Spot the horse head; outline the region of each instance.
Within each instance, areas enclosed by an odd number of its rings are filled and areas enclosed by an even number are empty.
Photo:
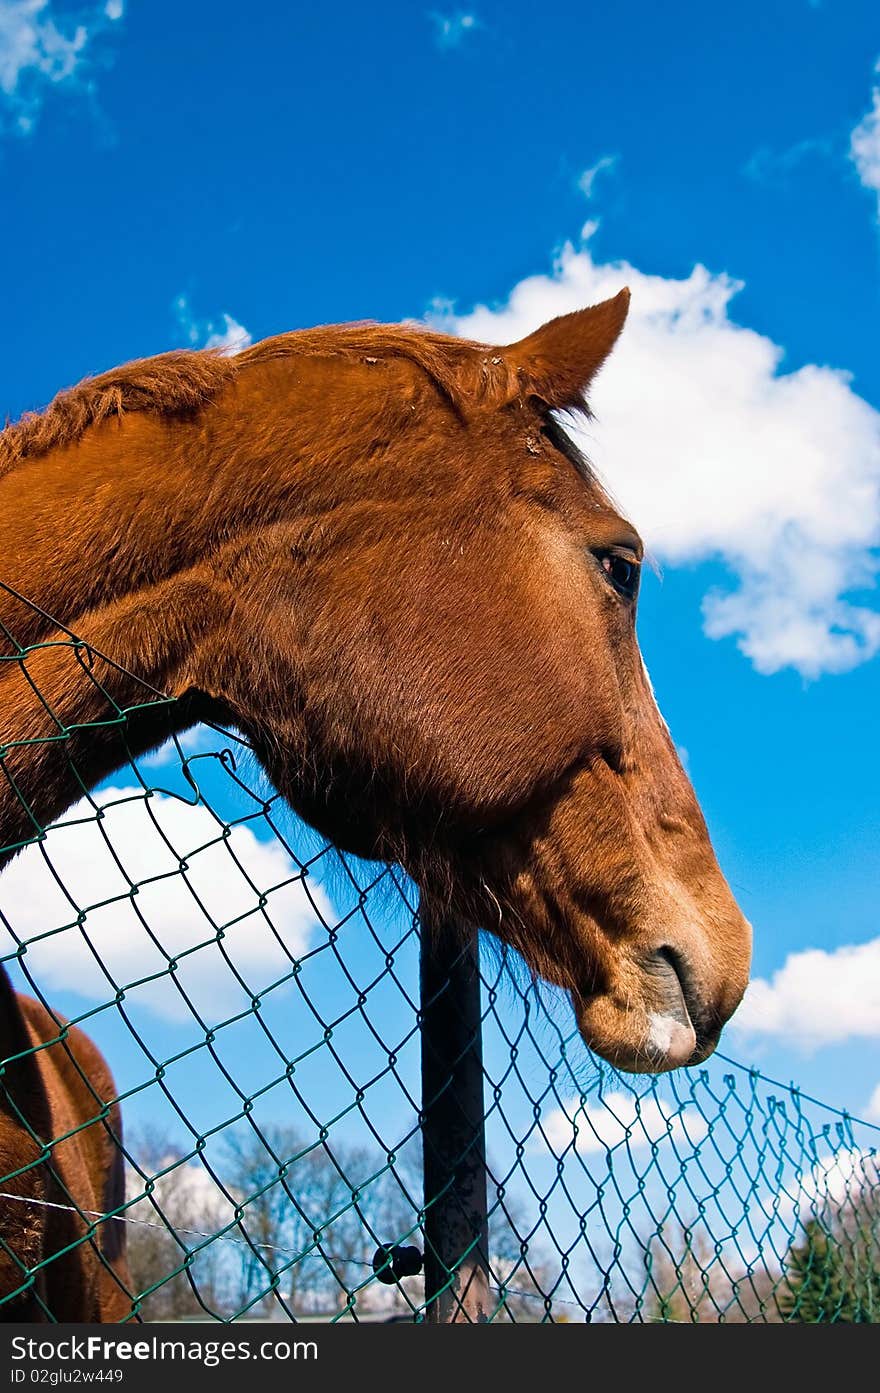
[[[536,975],[569,991],[583,1037],[598,1053],[626,1070],[662,1070],[701,1060],[712,1051],[748,980],[751,933],[718,866],[697,800],[655,700],[635,634],[642,542],[562,430],[555,412],[584,409],[584,394],[624,325],[627,292],[606,303],[554,320],[521,342],[497,350],[413,332],[409,349],[377,331],[372,353],[296,364],[296,393],[276,362],[274,401],[295,396],[310,463],[297,474],[301,515],[256,546],[234,547],[227,565],[238,587],[239,639],[260,650],[247,681],[260,697],[232,703],[230,714],[248,730],[273,780],[305,818],[353,853],[400,861],[428,894],[512,944]],[[214,692],[250,689],[235,678]]]

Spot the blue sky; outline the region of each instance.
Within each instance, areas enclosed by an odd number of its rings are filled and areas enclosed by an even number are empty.
[[[743,1029],[726,1035],[726,1049],[857,1114],[880,1109],[880,956],[877,709],[880,704],[880,613],[872,570],[880,535],[880,229],[878,225],[880,20],[872,3],[746,0],[723,15],[705,4],[483,4],[468,11],[397,4],[321,7],[132,0],[73,4],[53,0],[0,0],[0,253],[4,342],[0,413],[13,418],[76,379],[125,359],[243,331],[253,338],[318,322],[426,317],[508,339],[543,306],[548,316],[628,280],[634,291],[632,335],[598,384],[590,449],[652,543],[660,574],[645,577],[640,636],[661,706],[686,757],[725,870],[755,928],[755,975],[766,984]]]

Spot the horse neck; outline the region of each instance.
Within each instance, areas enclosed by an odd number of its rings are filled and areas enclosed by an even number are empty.
[[[198,566],[222,540],[249,525],[260,526],[297,506],[292,471],[281,464],[296,448],[284,421],[268,438],[252,393],[233,387],[193,418],[136,411],[88,428],[78,440],[24,460],[0,478],[0,512],[4,521],[2,579],[47,615],[78,631],[80,616]],[[0,594],[0,616],[22,646],[37,641],[52,628],[52,621]]]
[[[291,359],[251,365],[198,414],[187,418],[135,411],[88,428],[78,441],[25,460],[0,477],[0,503],[6,547],[0,577],[30,604],[0,590],[0,743],[0,851],[35,835],[102,778],[170,733],[210,714],[229,719],[205,694],[206,651],[213,656],[226,641],[226,627],[236,606],[236,572],[222,560],[261,537],[272,550],[275,524],[308,526],[337,507],[371,499],[379,477],[373,458],[379,444],[385,486],[399,492],[403,482],[395,466],[414,417],[412,376],[403,365],[390,364],[377,391],[370,366],[348,367],[360,383],[336,391],[345,401],[344,432],[328,407],[338,370],[334,363]],[[162,693],[178,700],[160,711],[150,704]],[[306,563],[284,546],[285,566]],[[392,466],[386,455],[390,441],[401,443]],[[70,632],[86,645],[76,648]]]
[[[10,589],[0,588],[0,866],[16,845],[33,837],[112,770],[206,714],[189,692],[191,661],[197,646],[226,621],[234,598],[209,564],[212,551],[231,531],[230,514],[242,528],[258,521],[249,512],[247,497],[261,501],[264,513],[279,510],[281,489],[269,486],[272,460],[243,478],[241,443],[229,439],[229,421],[209,428],[204,421],[181,422],[136,414],[90,429],[79,442],[24,462],[0,480],[0,505],[7,544],[0,578]],[[181,699],[169,706],[162,696]]]

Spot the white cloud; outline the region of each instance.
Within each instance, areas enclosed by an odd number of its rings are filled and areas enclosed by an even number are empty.
[[[48,91],[62,84],[70,86],[79,84],[88,65],[87,50],[99,33],[123,15],[122,0],[110,0],[102,7],[94,6],[82,11],[75,23],[68,15],[66,22],[59,16],[57,22],[50,0],[0,0],[0,113],[5,110],[9,118],[9,125],[0,120],[0,130],[9,129],[23,135],[32,132]]]
[[[188,344],[193,347],[218,348],[232,356],[253,342],[249,331],[229,314],[224,312],[219,321],[200,319],[194,315],[187,296],[181,293],[173,302],[174,310],[178,325]]]
[[[121,987],[153,974],[162,975],[133,989],[129,997],[171,1020],[189,1020],[191,1011],[168,975],[168,957],[179,958],[178,979],[205,1017],[215,1021],[242,1007],[249,997],[291,970],[290,958],[304,953],[319,922],[294,865],[278,842],[260,842],[248,826],[236,826],[228,836],[208,808],[155,792],[147,801],[140,788],[114,788],[100,794],[101,821],[86,800],[75,806],[45,839],[45,857],[36,845],[25,848],[0,876],[0,912],[16,938],[30,942],[26,960],[45,991],[72,990],[89,1000],[106,1001],[113,993],[110,978]],[[324,891],[310,881],[308,890],[325,921],[336,922]],[[0,924],[0,952],[13,951],[15,944]],[[187,956],[178,956],[196,945],[206,945]],[[82,911],[82,931],[74,922]]]
[[[880,1187],[880,1163],[876,1154],[854,1147],[840,1149],[816,1162],[801,1179],[796,1198],[800,1209],[806,1200],[810,1210],[820,1216],[824,1214],[829,1217],[848,1204],[857,1204],[863,1194],[875,1195]]]
[[[831,154],[831,142],[825,138],[810,137],[802,140],[784,149],[774,150],[766,145],[758,148],[749,159],[743,169],[743,173],[749,178],[757,182],[771,184],[777,187],[795,170],[816,156],[827,156]]]
[[[708,593],[704,601],[705,630],[713,638],[733,636],[757,669],[768,674],[789,666],[807,676],[850,669],[880,649],[880,612],[853,592],[873,586],[880,540],[880,414],[853,391],[847,372],[812,363],[790,373],[779,372],[784,351],[769,339],[731,320],[728,306],[741,285],[700,265],[680,281],[649,274],[625,262],[600,263],[593,258],[587,241],[597,225],[587,223],[580,248],[565,244],[550,275],[536,275],[516,284],[505,304],[460,315],[439,308],[433,317],[440,326],[486,342],[502,344],[520,338],[551,317],[600,301],[629,283],[634,297],[623,338],[589,394],[599,425],[571,429],[659,558],[675,566],[713,558],[726,564],[735,585]]]
[[[442,48],[450,48],[458,46],[466,36],[481,27],[480,22],[476,15],[471,12],[460,12],[447,16],[434,12],[430,12],[429,16],[435,28],[435,38],[438,46]]]
[[[865,1118],[869,1121],[880,1123],[880,1083],[874,1090],[869,1100],[864,1113]]]
[[[878,193],[878,220],[880,220],[880,86],[875,85],[872,92],[872,105],[870,110],[852,132],[850,146],[850,157],[855,165],[861,181],[866,188]],[[875,69],[880,74],[880,61]]]
[[[579,1154],[601,1153],[624,1144],[631,1150],[642,1149],[668,1140],[683,1141],[693,1146],[706,1134],[707,1124],[695,1107],[665,1101],[650,1091],[642,1096],[622,1091],[604,1092],[600,1103],[581,1107],[575,1101],[550,1113],[542,1124],[547,1143],[558,1155],[574,1143]],[[543,1148],[544,1140],[538,1134],[533,1148]]]
[[[187,1233],[186,1224],[196,1221],[203,1230],[216,1231],[233,1222],[237,1195],[230,1201],[210,1172],[197,1162],[181,1162],[172,1152],[159,1160],[159,1169],[167,1169],[167,1173],[153,1179],[151,1194],[172,1226],[183,1234]],[[159,1222],[155,1208],[143,1194],[143,1180],[132,1166],[125,1169],[125,1198],[139,1203],[130,1205],[125,1213],[129,1220],[135,1219],[142,1223]]]
[[[175,298],[173,304],[174,314],[179,328],[189,345],[193,347],[198,346],[203,337],[202,324],[194,317],[187,295],[181,294]]]
[[[617,165],[618,155],[606,155],[599,159],[596,164],[584,170],[579,177],[577,182],[580,190],[588,200],[592,196],[595,182],[598,175],[605,171],[609,171]]]
[[[145,1181],[133,1167],[126,1168],[126,1198],[131,1202],[125,1213],[127,1221],[144,1223],[179,1233],[184,1241],[196,1239],[201,1234],[213,1235],[233,1225],[239,1194],[233,1190],[231,1200],[204,1165],[194,1162],[181,1163],[172,1152],[157,1161],[157,1170],[166,1170],[165,1174],[152,1177],[151,1198],[144,1196]],[[235,1239],[239,1235],[233,1229],[231,1236]],[[198,1246],[191,1240],[189,1246]]]
[[[751,982],[741,1005],[730,1023],[731,1027],[745,1034],[782,1037],[807,1049],[851,1040],[880,1038],[880,937],[859,945],[845,945],[834,950],[810,949],[790,954],[783,965],[769,980],[757,979]]]
[[[786,1239],[813,1218],[835,1226],[866,1197],[872,1207],[876,1205],[876,1196],[880,1187],[880,1167],[876,1151],[846,1146],[827,1152],[802,1171],[797,1164],[777,1175],[772,1190],[757,1194],[753,1212],[762,1213],[787,1231]],[[740,1255],[750,1260],[767,1256],[768,1249],[765,1243],[740,1247]]]
[[[222,326],[218,327],[212,324],[205,343],[207,348],[219,348],[230,354],[234,354],[246,347],[252,342],[252,338],[248,330],[226,312],[222,314]]]

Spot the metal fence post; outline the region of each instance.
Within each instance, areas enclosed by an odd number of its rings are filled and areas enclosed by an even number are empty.
[[[489,1318],[488,1228],[480,984],[477,932],[438,914],[423,896],[421,907],[421,1015],[422,1119],[425,1198],[425,1291],[427,1320],[432,1323],[483,1323]]]

